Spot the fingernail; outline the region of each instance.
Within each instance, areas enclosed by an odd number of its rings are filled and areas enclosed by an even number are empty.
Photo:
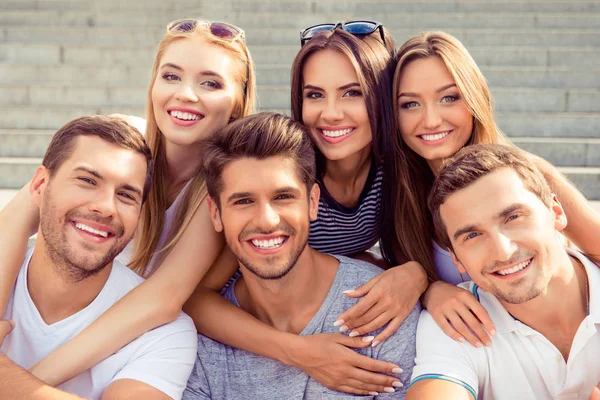
[[[401,368],[397,367],[398,368],[394,368],[392,371],[392,373],[399,374],[403,373],[403,370]]]
[[[335,321],[334,324],[335,327],[339,327],[340,325],[344,324],[344,320],[340,319],[339,319]]]
[[[350,332],[349,337],[355,337],[359,335],[359,332],[355,331],[351,331],[353,332]]]
[[[375,336],[365,336],[367,337],[363,337],[362,340],[364,343],[368,343],[372,341],[373,341],[374,337]]]
[[[492,343],[491,341],[487,341],[485,344],[486,347],[491,347]]]
[[[494,329],[493,328],[490,332],[491,335],[494,336],[496,335],[496,330]]]
[[[339,330],[340,332],[344,332],[348,330],[349,328],[345,325],[344,325],[340,327]]]
[[[480,342],[476,342],[476,346],[477,348],[481,348],[482,347],[482,343]]]
[[[374,347],[376,347],[379,343],[380,345],[380,341],[375,340],[375,341],[372,342],[371,346]]]
[[[459,337],[458,340],[459,342],[463,343],[465,340],[465,338],[463,337]]]
[[[349,294],[355,291],[354,289],[348,289],[350,290],[346,290],[341,293],[345,294]]]
[[[384,390],[385,392],[390,393],[394,393],[395,391],[396,390],[392,387],[385,387]]]
[[[395,381],[394,383],[393,381],[393,386],[397,388],[399,388],[403,387],[403,384],[399,381]]]
[[[377,392],[369,392],[369,395],[373,396],[377,396],[380,394]]]

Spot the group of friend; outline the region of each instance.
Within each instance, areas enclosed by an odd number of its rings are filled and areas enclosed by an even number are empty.
[[[461,42],[444,32],[427,32],[411,38],[399,48],[382,24],[366,21],[316,25],[301,31],[301,46],[291,69],[291,118],[273,113],[253,113],[256,93],[254,66],[241,29],[233,25],[189,19],[170,23],[154,60],[142,138],[132,117],[98,116],[75,118],[56,132],[32,181],[0,212],[0,309],[5,310],[0,332],[0,398],[97,399],[293,399],[297,398],[524,399],[586,398],[598,395],[596,386],[600,381],[600,300],[593,294],[600,286],[600,217],[582,196],[550,163],[514,147],[495,124],[491,96],[484,76]],[[28,237],[38,232],[34,248],[27,249]],[[581,250],[566,249],[564,236]]]

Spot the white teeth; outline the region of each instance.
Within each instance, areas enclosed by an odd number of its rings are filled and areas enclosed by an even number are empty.
[[[504,276],[512,274],[517,272],[523,269],[529,265],[531,261],[531,259],[516,265],[515,266],[511,268],[498,271],[496,272],[500,275]]]
[[[419,136],[424,140],[427,141],[433,141],[441,139],[449,135],[450,133],[450,131],[446,131],[438,134],[424,135]]]
[[[265,240],[257,240],[255,239],[251,241],[254,246],[261,249],[271,249],[279,247],[283,242],[284,241],[284,237],[283,236],[275,239]]]
[[[342,136],[347,134],[351,132],[354,128],[346,128],[348,129],[338,130],[328,130],[322,129],[323,134],[328,137],[332,137],[333,138]]]
[[[174,111],[170,111],[170,115],[178,119],[185,120],[198,120],[200,119],[200,115],[185,112],[173,110]]]
[[[92,228],[88,226],[81,223],[76,223],[75,226],[79,229],[85,231],[101,236],[105,238],[108,236],[108,232],[100,231]]]

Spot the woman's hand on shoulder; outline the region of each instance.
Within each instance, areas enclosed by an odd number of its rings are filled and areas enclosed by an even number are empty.
[[[393,392],[395,388],[402,385],[397,377],[386,374],[398,374],[403,373],[399,365],[375,359],[359,354],[350,348],[363,348],[371,345],[373,337],[350,337],[340,334],[323,334],[306,336],[297,336],[290,348],[289,356],[290,360],[289,365],[299,368],[325,387],[334,390],[359,395],[373,395],[377,393]]]
[[[483,343],[487,346],[491,345],[491,338],[495,333],[495,327],[487,312],[472,293],[459,287],[442,281],[438,281],[430,284],[422,300],[423,305],[446,334],[455,340],[462,342],[466,340],[475,347],[481,347]]]
[[[359,302],[339,316],[336,322],[341,332],[350,331],[350,336],[361,336],[377,330],[387,324],[384,330],[379,333],[372,342],[375,346],[388,338],[395,332],[417,303],[427,286],[427,279],[425,271],[419,263],[410,261],[399,266],[391,268],[378,275],[363,285],[353,290],[344,293],[348,296],[354,298],[363,297]]]

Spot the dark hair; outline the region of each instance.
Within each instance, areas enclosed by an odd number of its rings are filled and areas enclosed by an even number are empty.
[[[437,236],[443,246],[452,249],[452,245],[445,226],[440,214],[440,207],[450,195],[472,184],[481,178],[501,168],[509,168],[515,171],[524,183],[525,188],[537,196],[548,208],[552,203],[552,193],[543,175],[538,169],[527,157],[523,151],[515,147],[496,144],[482,144],[465,147],[448,160],[434,183],[428,199],[428,205],[433,217],[433,222]]]
[[[236,120],[223,128],[208,139],[202,155],[202,171],[205,178],[208,193],[220,208],[219,196],[223,188],[222,173],[223,169],[229,162],[242,158],[255,158],[261,160],[266,158],[278,156],[290,158],[296,162],[298,175],[309,191],[315,181],[315,157],[314,148],[305,127],[301,124],[284,115],[267,112],[263,112]]]
[[[107,116],[95,115],[97,116],[86,116],[77,118],[70,121],[57,131],[54,135],[47,149],[41,164],[48,169],[51,177],[55,174],[62,165],[72,154],[74,145],[74,139],[80,136],[96,136],[106,141],[132,150],[144,156],[146,160],[147,168],[146,176],[143,193],[142,204],[146,199],[152,182],[153,164],[151,153],[143,137],[139,131],[120,118]]]

